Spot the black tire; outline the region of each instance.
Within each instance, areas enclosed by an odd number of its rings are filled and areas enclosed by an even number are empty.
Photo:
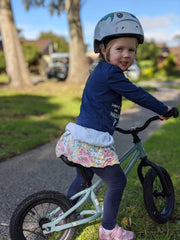
[[[43,191],[34,194],[25,199],[15,210],[11,219],[10,226],[10,235],[12,240],[41,240],[45,239],[62,240],[68,240],[72,239],[75,231],[75,227],[58,232],[54,232],[44,236],[41,226],[49,221],[47,218],[40,218],[51,212],[58,207],[62,208],[56,215],[55,217],[59,215],[61,211],[65,212],[72,207],[72,203],[67,197],[60,193],[53,191]],[[72,213],[67,219],[66,217],[66,222],[70,222],[75,220],[75,213]]]
[[[164,175],[167,187],[170,192],[170,194],[166,195],[160,180],[159,176],[157,173],[153,168],[150,168],[147,173],[144,180],[143,189],[144,200],[147,211],[150,217],[156,222],[160,224],[166,223],[167,221],[171,219],[173,213],[174,207],[175,198],[173,185],[170,177],[168,173],[165,169],[161,167],[161,170]]]

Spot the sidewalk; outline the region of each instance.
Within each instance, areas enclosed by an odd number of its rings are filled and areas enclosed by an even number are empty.
[[[1,205],[0,214],[0,240],[9,240],[8,231],[8,226],[12,213],[17,205],[27,196],[37,191],[48,189],[59,191],[65,194],[69,185],[75,176],[75,169],[67,166],[61,161],[56,159],[55,152],[55,146],[57,141],[53,141],[26,153],[15,157],[11,160],[0,163],[0,207]],[[150,111],[137,106],[136,106],[123,112],[120,119],[119,125],[123,128],[128,128],[132,126],[139,126],[144,123],[147,119],[155,114]],[[160,88],[154,95],[160,100],[171,106],[177,106],[180,102],[180,89]],[[114,135],[118,156],[130,146],[132,141],[130,137],[126,135],[115,133]],[[154,121],[141,135],[143,142],[147,140],[152,135],[154,131],[161,127],[161,125],[166,121]]]

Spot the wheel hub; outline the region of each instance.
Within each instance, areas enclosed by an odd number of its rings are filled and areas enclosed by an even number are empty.
[[[51,221],[47,218],[41,218],[40,222],[39,220],[39,225],[42,230],[50,231],[50,227],[48,227],[45,229],[42,227],[43,225],[50,222]]]

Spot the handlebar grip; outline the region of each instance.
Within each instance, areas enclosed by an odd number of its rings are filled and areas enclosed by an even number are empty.
[[[177,118],[179,115],[179,110],[175,107],[172,108],[172,109],[162,116],[167,117],[171,117],[174,116],[172,117]]]

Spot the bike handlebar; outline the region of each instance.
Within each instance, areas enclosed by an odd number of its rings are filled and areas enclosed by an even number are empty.
[[[172,108],[172,109],[162,116],[167,117],[171,117],[174,116],[172,117],[177,118],[179,116],[179,112],[177,108],[175,107]]]
[[[127,130],[117,127],[116,128],[115,130],[124,134],[132,134],[134,132],[138,133],[138,132],[142,131],[147,128],[152,121],[159,120],[163,120],[157,115],[155,116],[154,116],[150,118],[145,122],[143,126],[139,127],[132,127],[131,129]],[[167,117],[172,117],[177,118],[179,116],[179,112],[177,108],[173,107],[172,109],[162,116]]]

